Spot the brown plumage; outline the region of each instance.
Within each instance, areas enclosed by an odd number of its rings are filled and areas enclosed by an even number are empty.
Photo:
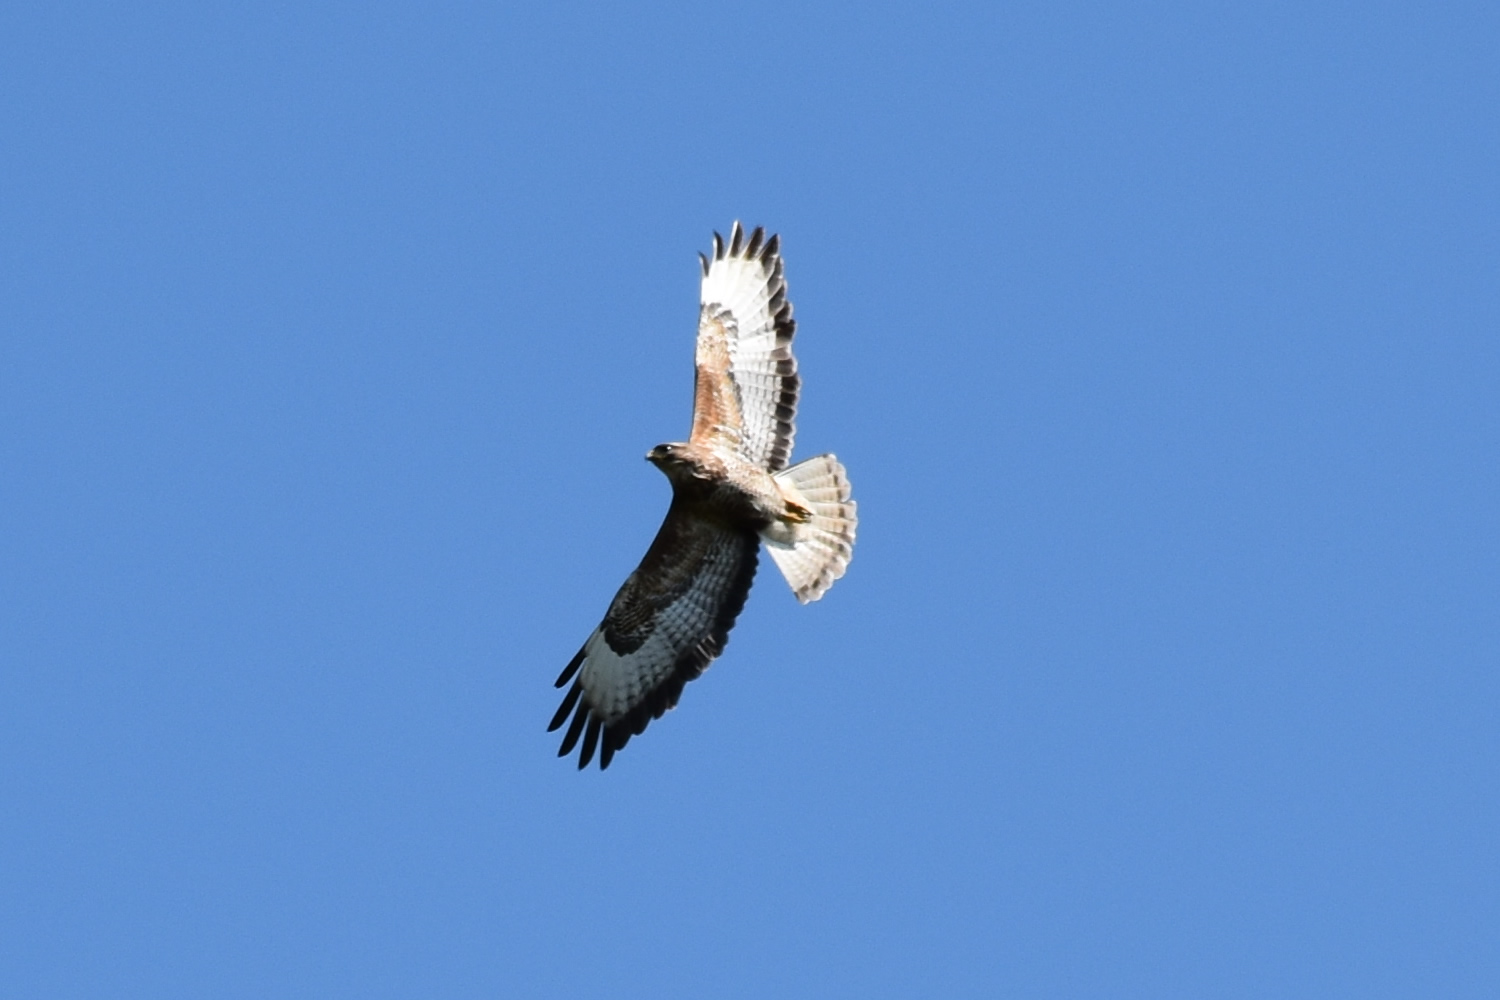
[[[704,256],[692,430],[688,442],[659,445],[646,456],[668,476],[674,491],[670,509],[643,561],[619,589],[602,622],[557,679],[558,688],[573,681],[548,730],[568,725],[558,755],[565,756],[581,743],[579,768],[586,767],[598,750],[601,769],[608,766],[615,752],[676,703],[686,682],[697,677],[722,650],[751,587],[762,540],[801,602],[816,600],[843,574],[852,552],[857,516],[843,468],[832,455],[819,456],[788,469],[800,381],[790,347],[795,328],[776,237],[758,228],[747,239],[736,222],[727,245],[715,232],[713,259]]]

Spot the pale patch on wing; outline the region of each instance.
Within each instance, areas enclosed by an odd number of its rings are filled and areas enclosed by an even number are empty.
[[[573,716],[558,755],[566,756],[582,738],[579,767],[584,768],[599,748],[601,768],[607,767],[615,752],[676,703],[684,685],[698,676],[721,651],[749,592],[758,557],[758,537],[752,532],[737,531],[690,515],[675,502],[646,556],[618,592],[602,622],[558,679],[559,688],[577,676],[548,729],[555,730]]]
[[[700,324],[695,353],[695,393],[693,427],[689,440],[702,444],[712,443],[718,450],[740,453],[743,436],[743,422],[738,394],[731,377],[730,330],[735,320],[726,308],[711,315],[708,307],[703,307],[700,316]]]
[[[786,466],[793,446],[795,410],[800,383],[790,345],[795,331],[777,235],[767,239],[759,227],[746,239],[739,222],[734,223],[727,246],[716,232],[713,259],[703,258],[693,441],[738,453],[742,458],[775,473]]]

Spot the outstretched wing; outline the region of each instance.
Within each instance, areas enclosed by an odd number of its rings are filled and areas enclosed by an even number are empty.
[[[702,257],[699,334],[697,339],[695,401],[691,442],[734,453],[773,473],[787,466],[795,434],[794,417],[800,383],[790,345],[795,329],[776,234],[765,240],[764,229],[757,227],[746,240],[740,224],[735,222],[728,245],[715,232],[713,258]]]
[[[599,748],[601,769],[607,768],[615,752],[676,703],[685,684],[700,675],[725,646],[729,632],[745,602],[756,570],[759,540],[755,532],[739,531],[699,517],[675,500],[642,563],[619,589],[602,622],[557,679],[557,688],[574,681],[548,728],[553,732],[572,716],[558,755],[567,756],[583,737],[578,768],[585,768]]]

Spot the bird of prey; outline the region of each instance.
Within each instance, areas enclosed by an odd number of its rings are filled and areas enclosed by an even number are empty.
[[[557,688],[572,683],[548,728],[552,732],[568,723],[558,756],[568,756],[581,741],[578,768],[586,768],[598,750],[601,769],[608,767],[615,753],[676,704],[685,684],[699,676],[722,651],[751,586],[762,542],[801,603],[817,600],[843,575],[852,555],[857,517],[844,467],[829,453],[789,466],[800,380],[790,346],[795,329],[777,237],[757,228],[747,237],[737,221],[727,243],[715,232],[712,257],[703,256],[692,428],[687,442],[660,444],[645,456],[667,476],[674,492],[667,515],[645,557],[616,594],[602,621],[558,677]]]

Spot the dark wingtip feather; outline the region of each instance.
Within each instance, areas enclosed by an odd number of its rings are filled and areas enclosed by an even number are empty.
[[[603,734],[603,738],[600,750],[600,770],[602,771],[608,768],[618,747],[616,739],[610,729],[606,728]]]
[[[582,663],[586,654],[587,644],[585,644],[566,666],[556,681],[554,686],[560,688],[566,684],[572,677]]]
[[[596,750],[601,728],[601,721],[596,717],[590,717],[585,733],[578,766],[579,770],[585,769],[592,759]]]
[[[736,220],[733,225],[730,241],[729,252],[729,256],[739,256],[741,251],[743,236],[743,232],[740,221]]]
[[[582,684],[575,684],[566,695],[558,710],[547,728],[548,733],[557,730],[563,723],[576,705],[582,692]]]
[[[713,234],[714,248],[714,260],[722,260],[724,257],[724,241],[719,233],[716,229]]]
[[[772,234],[766,243],[761,256],[762,261],[768,261],[779,254],[779,234]]]
[[[707,277],[709,273],[710,265],[708,258],[701,252],[698,255],[700,260],[703,276]]]
[[[583,727],[589,716],[586,706],[581,706],[575,714],[572,722],[565,735],[558,753],[558,757],[566,757],[572,750],[576,744],[582,731]]]
[[[764,235],[764,228],[758,225],[752,232],[750,236],[749,242],[745,249],[744,256],[748,259],[758,259]]]

